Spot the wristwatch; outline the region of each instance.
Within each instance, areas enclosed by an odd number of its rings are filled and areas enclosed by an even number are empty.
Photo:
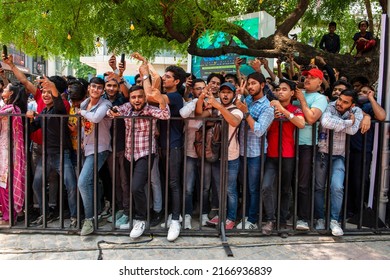
[[[145,80],[149,78],[149,75],[143,75],[143,78],[141,79]]]
[[[245,112],[243,117],[245,120],[249,117],[247,116],[250,116],[250,112],[246,112],[246,114]]]
[[[288,117],[288,120],[290,120],[294,118],[296,116],[292,113],[290,113]]]

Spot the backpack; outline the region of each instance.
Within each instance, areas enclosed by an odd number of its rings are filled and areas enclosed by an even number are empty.
[[[195,136],[194,147],[198,158],[202,158],[204,153],[205,160],[212,163],[218,161],[220,157],[221,151],[222,127],[222,116],[221,120],[211,121],[207,121],[205,124],[205,135],[203,135],[203,125],[195,132]],[[218,110],[212,109],[212,116],[213,118],[217,117]],[[229,145],[233,137],[236,133],[238,126],[230,138],[228,142],[228,146]],[[231,111],[237,107],[232,108],[227,109]],[[203,144],[203,138],[204,140],[204,147]]]

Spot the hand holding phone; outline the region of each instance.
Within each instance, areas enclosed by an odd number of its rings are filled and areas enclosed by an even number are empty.
[[[241,58],[241,63],[239,64],[246,64],[247,63],[247,59],[248,58],[245,57]]]
[[[3,53],[5,58],[8,58],[8,54],[7,47],[6,45],[3,45]]]
[[[120,61],[123,65],[125,61],[125,54],[123,53],[121,55],[121,59]]]
[[[118,111],[116,107],[112,107],[111,110],[112,112],[117,113],[118,113]]]

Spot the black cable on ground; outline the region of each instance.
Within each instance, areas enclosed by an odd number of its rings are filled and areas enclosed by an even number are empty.
[[[98,249],[99,253],[97,260],[103,260],[103,251],[101,245],[102,244],[119,245],[126,245],[137,244],[148,243],[152,241],[153,239],[153,235],[150,235],[150,238],[145,240],[139,241],[127,242],[123,242],[117,243],[119,242],[114,242],[102,240],[98,241],[97,244]]]

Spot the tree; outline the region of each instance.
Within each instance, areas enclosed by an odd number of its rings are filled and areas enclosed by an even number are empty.
[[[357,61],[350,54],[338,55],[329,54],[308,45],[300,37],[298,41],[289,39],[288,34],[294,26],[301,25],[306,33],[318,26],[324,29],[330,19],[351,19],[351,6],[357,4],[366,5],[371,1],[367,0],[353,1],[317,0],[260,1],[256,0],[147,0],[107,0],[45,0],[37,1],[15,0],[1,0],[0,20],[4,23],[0,30],[0,41],[7,43],[12,42],[28,54],[59,55],[69,58],[92,54],[95,50],[96,37],[105,38],[111,51],[118,53],[124,51],[128,52],[136,50],[147,56],[154,56],[159,50],[168,49],[181,53],[188,51],[191,54],[201,56],[216,56],[226,53],[235,53],[241,55],[276,57],[299,51],[298,63],[307,64],[311,58],[320,55],[350,77],[364,74],[372,81],[376,80],[378,72],[378,51],[373,51]],[[267,38],[254,39],[245,30],[228,20],[229,17],[260,10],[261,9],[276,17],[277,25],[276,33]],[[245,48],[226,44],[216,49],[200,49],[196,43],[206,31],[223,31],[231,37],[235,36],[245,44]],[[386,8],[387,0],[382,0],[378,3],[384,12]],[[135,30],[129,28],[132,22]],[[374,5],[379,1],[372,1]]]

